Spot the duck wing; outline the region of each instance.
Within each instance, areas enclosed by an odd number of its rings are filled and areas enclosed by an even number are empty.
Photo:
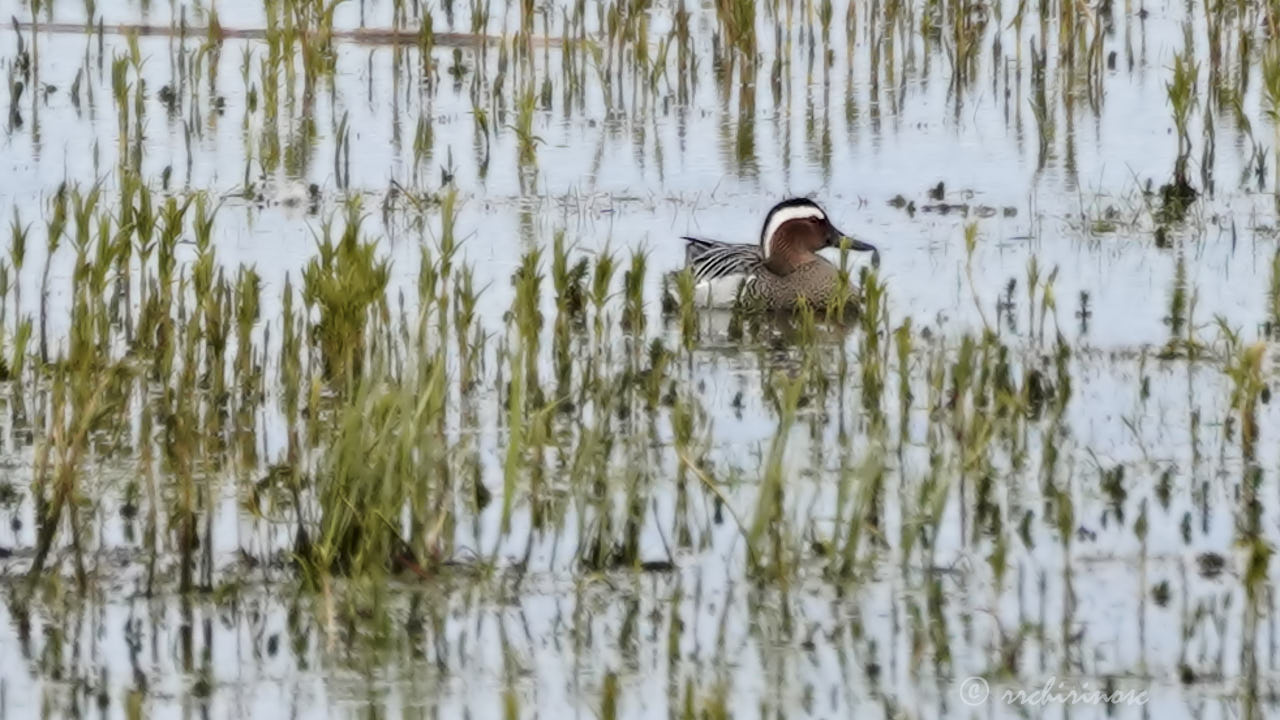
[[[763,262],[763,256],[758,245],[728,243],[691,237],[682,237],[686,242],[686,265],[691,269],[696,283],[732,276],[752,274]]]

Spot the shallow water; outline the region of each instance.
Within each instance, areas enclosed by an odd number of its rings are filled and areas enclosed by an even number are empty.
[[[251,423],[256,460],[209,463],[200,538],[211,586],[179,594],[173,537],[160,552],[159,592],[148,592],[144,521],[126,512],[144,438],[136,416],[121,437],[102,437],[83,465],[93,591],[78,592],[67,546],[34,597],[24,591],[39,528],[31,493],[40,453],[16,407],[32,387],[7,387],[3,462],[15,498],[1,502],[0,717],[539,716],[1013,717],[1058,711],[1076,717],[1259,717],[1276,713],[1274,594],[1247,571],[1253,549],[1278,542],[1276,412],[1265,398],[1255,410],[1259,441],[1246,458],[1222,320],[1244,343],[1265,342],[1263,384],[1273,385],[1267,331],[1276,247],[1275,150],[1260,66],[1266,40],[1259,8],[1218,8],[1226,45],[1215,65],[1204,5],[1069,7],[1031,3],[1019,27],[1015,4],[855,3],[856,29],[846,37],[847,3],[834,3],[829,38],[822,38],[819,3],[757,9],[758,59],[754,82],[715,66],[725,32],[714,5],[688,7],[697,81],[683,100],[674,46],[663,76],[650,85],[630,43],[610,75],[587,65],[584,92],[566,103],[566,50],[537,43],[529,67],[508,57],[521,6],[493,7],[484,32],[508,39],[434,48],[436,80],[424,83],[417,47],[335,40],[336,66],[311,95],[281,88],[276,126],[268,123],[260,67],[270,53],[264,40],[227,37],[209,58],[217,78],[183,79],[204,38],[139,37],[146,92],[139,171],[156,193],[206,192],[220,200],[212,241],[220,266],[254,265],[262,278],[261,342],[268,389],[277,381],[282,290],[316,253],[316,235],[348,195],[363,197],[366,232],[392,262],[391,290],[416,296],[420,248],[440,243],[440,195],[456,188],[460,261],[474,266],[481,324],[501,337],[522,255],[564,232],[575,257],[645,251],[648,333],[678,346],[658,302],[662,274],[682,263],[684,233],[754,243],[768,207],[789,194],[813,194],[843,230],[879,245],[889,328],[928,329],[906,364],[912,394],[901,414],[898,358],[884,368],[884,422],[863,407],[866,333],[832,330],[817,343],[822,370],[854,377],[782,423],[773,390],[805,364],[785,339],[733,340],[715,316],[672,380],[697,401],[708,482],[687,476],[669,412],[616,423],[616,456],[592,491],[550,442],[545,491],[520,487],[506,528],[500,502],[480,506],[454,496],[440,568],[366,582],[340,578],[332,595],[304,590],[291,563],[292,516],[248,509],[249,488],[288,453],[288,423],[275,388]],[[0,211],[36,225],[19,282],[23,313],[37,313],[47,251],[42,224],[59,183],[103,184],[105,208],[120,194],[118,108],[112,99],[111,58],[129,52],[125,34],[37,33],[39,82],[57,88],[37,100],[24,93],[0,154]],[[1021,383],[1036,369],[1055,382],[1062,413],[1037,409],[977,447],[984,408],[957,411],[927,392],[934,364],[948,369],[984,326],[999,334]],[[507,443],[501,352],[492,349],[480,392],[451,398],[449,436],[473,449],[478,480],[501,496]],[[1171,179],[1178,150],[1166,87],[1187,27],[1199,78],[1189,126],[1191,181],[1204,192],[1182,219],[1161,219],[1158,188]],[[637,568],[585,568],[580,550],[602,521],[588,497],[616,498],[620,524],[632,489],[642,487]],[[789,570],[768,580],[752,575],[745,531],[760,508],[774,442],[784,450],[781,520]],[[64,244],[49,262],[49,336],[55,355],[70,344],[74,252]],[[176,14],[204,27],[203,8],[118,2],[95,9],[105,22],[170,27]],[[1055,682],[1063,689],[1148,692],[1145,704],[1012,700],[1002,695]],[[968,80],[955,83],[950,18],[958,7],[984,18]],[[531,118],[537,158],[521,160],[516,109],[521,82],[541,93],[545,79],[552,92]],[[392,27],[396,6],[373,1],[338,5],[335,28]],[[846,480],[876,475],[883,483],[875,522],[861,523]],[[255,1],[218,4],[222,28],[264,28],[268,17]],[[643,10],[650,53],[672,35],[677,8],[665,3]],[[431,8],[436,32],[472,30],[471,7]],[[573,3],[536,17],[535,35],[559,39]],[[832,572],[846,535],[860,538],[855,573]],[[18,32],[0,28],[0,65],[14,78]],[[1238,115],[1208,95],[1217,77],[1240,90]],[[85,23],[85,8],[60,3],[40,22]],[[567,448],[588,431],[581,415],[554,423]],[[1076,13],[1080,46],[1068,65],[1063,15]],[[610,21],[587,8],[586,35],[599,43]],[[1197,360],[1168,342],[1175,336],[1203,344]],[[1044,74],[1046,119],[1036,119],[1037,74]],[[1042,284],[1028,298],[1027,267],[1034,257]],[[30,18],[30,7],[8,0],[0,14]],[[1096,72],[1082,58],[1094,39],[1102,45]],[[976,247],[966,252],[966,224],[976,223]],[[614,348],[626,347],[625,331],[609,326]],[[4,83],[0,109],[13,105],[13,84]],[[170,113],[159,89],[179,87]],[[420,119],[431,144],[414,150]],[[1255,173],[1253,138],[1268,161]],[[83,67],[78,108],[69,89]],[[546,491],[555,521],[540,519]],[[1242,62],[1239,37],[1256,43]],[[991,694],[971,696],[975,676]],[[1050,304],[1042,283],[1055,270]]]

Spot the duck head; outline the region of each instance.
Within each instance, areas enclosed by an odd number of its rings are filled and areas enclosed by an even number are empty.
[[[836,228],[819,205],[805,198],[794,198],[779,203],[772,208],[766,217],[761,236],[761,246],[766,268],[778,275],[787,275],[798,267],[813,260],[819,250],[831,247],[846,247],[853,251],[873,253],[872,263],[878,265],[878,250],[871,244],[851,237]]]

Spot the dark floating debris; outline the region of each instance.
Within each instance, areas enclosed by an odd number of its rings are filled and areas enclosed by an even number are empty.
[[[955,212],[967,218],[971,209],[969,203],[951,203],[941,202],[934,204],[929,204],[921,206],[921,210],[927,213],[937,213],[941,215],[948,215]]]
[[[941,200],[945,195],[945,185],[942,181],[928,190],[928,195],[934,202],[919,206],[920,211],[945,215],[956,213],[968,218],[971,213],[980,218],[989,218],[1001,215],[1006,218],[1017,217],[1017,209],[1013,206],[998,207],[986,204],[972,205],[966,202],[950,203]],[[915,201],[909,200],[901,194],[896,194],[886,203],[891,207],[905,211],[911,216],[915,215],[917,208]],[[971,190],[962,194],[968,198],[974,195]]]
[[[1164,249],[1168,249],[1171,245],[1166,227],[1162,225],[1156,228],[1154,235],[1155,244],[1157,248]]]
[[[903,195],[899,194],[889,200],[888,204],[892,207],[906,211],[910,216],[914,216],[916,209],[914,201],[908,201]]]
[[[1158,606],[1163,607],[1167,606],[1172,594],[1167,580],[1163,580],[1152,587],[1152,597],[1154,601]]]
[[[1197,556],[1197,562],[1201,576],[1210,579],[1215,578],[1222,574],[1226,564],[1225,558],[1220,554],[1212,552],[1206,552]]]
[[[1189,208],[1199,196],[1198,191],[1183,177],[1176,177],[1172,182],[1162,185],[1159,192],[1161,201],[1160,214],[1167,220],[1177,222],[1184,219]]]

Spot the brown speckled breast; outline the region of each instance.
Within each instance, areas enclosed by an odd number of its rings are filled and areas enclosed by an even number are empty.
[[[838,268],[824,258],[819,257],[783,277],[762,269],[752,279],[747,288],[752,300],[771,310],[793,309],[801,296],[805,297],[812,306],[819,307],[825,305],[834,294],[838,281]]]

